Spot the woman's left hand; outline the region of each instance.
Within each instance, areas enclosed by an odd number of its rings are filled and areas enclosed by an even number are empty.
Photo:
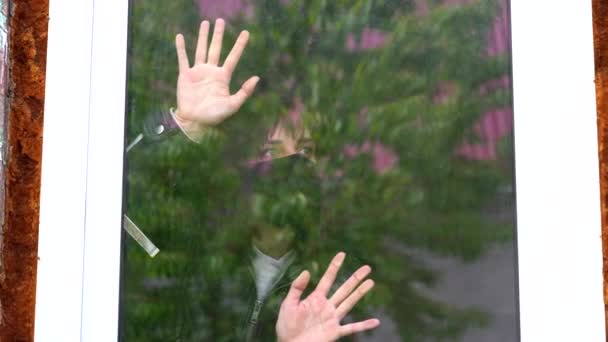
[[[371,290],[374,285],[373,281],[369,279],[358,285],[372,270],[368,265],[360,268],[328,299],[328,293],[345,258],[345,253],[341,252],[334,257],[320,281],[316,289],[305,299],[301,301],[301,296],[309,281],[310,275],[308,271],[302,272],[293,282],[289,292],[283,302],[281,306],[276,327],[278,342],[323,342],[334,341],[340,338],[377,327],[380,323],[378,319],[370,319],[350,324],[340,325],[341,321],[365,294]]]

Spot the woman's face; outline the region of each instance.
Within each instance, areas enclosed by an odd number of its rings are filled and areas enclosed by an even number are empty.
[[[261,160],[265,161],[287,157],[298,154],[313,161],[315,160],[314,145],[309,131],[300,123],[287,126],[284,120],[280,120],[273,128],[270,132],[267,139],[262,148]]]
[[[310,133],[302,124],[281,120],[269,132],[261,151],[261,155],[254,164],[255,174],[253,178],[251,209],[257,219],[250,222],[256,222],[253,232],[253,243],[260,251],[275,258],[279,258],[293,248],[299,237],[309,235],[306,230],[312,230],[318,220],[319,187],[314,168],[315,159],[314,146]],[[305,198],[303,203],[293,200]]]

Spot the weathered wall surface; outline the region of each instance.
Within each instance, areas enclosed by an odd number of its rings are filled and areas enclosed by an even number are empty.
[[[39,205],[44,89],[48,17],[48,0],[12,0],[12,14],[9,19],[9,48],[10,66],[8,131],[7,170],[6,174],[5,222],[3,228],[3,244],[2,257],[3,273],[0,277],[0,299],[2,318],[0,325],[0,341],[33,341],[33,336]]]
[[[602,218],[603,258],[604,280],[604,300],[607,319],[608,317],[608,214],[608,2],[601,0],[593,0],[593,18],[595,57],[595,75],[597,101],[600,167]]]

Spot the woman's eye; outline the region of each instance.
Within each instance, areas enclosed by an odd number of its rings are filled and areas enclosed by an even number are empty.
[[[297,152],[304,155],[308,155],[311,154],[312,150],[310,147],[303,147]]]
[[[263,149],[261,154],[262,156],[262,158],[271,158],[275,156],[276,154],[276,149],[272,148],[267,148]]]

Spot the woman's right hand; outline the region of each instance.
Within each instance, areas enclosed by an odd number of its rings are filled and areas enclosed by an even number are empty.
[[[176,37],[176,46],[179,68],[179,74],[177,84],[177,109],[174,115],[175,119],[187,135],[194,140],[198,140],[206,128],[215,126],[222,122],[236,112],[253,92],[260,77],[255,76],[250,77],[235,94],[230,94],[229,86],[231,78],[249,38],[249,34],[246,30],[241,32],[222,66],[219,66],[219,62],[225,23],[222,19],[217,19],[209,48],[207,46],[210,25],[208,21],[203,21],[200,26],[194,65],[190,68],[183,35],[179,33]]]
[[[376,328],[381,323],[377,318],[343,325],[340,323],[351,310],[374,286],[374,282],[370,279],[363,281],[372,270],[368,265],[360,268],[330,296],[328,294],[344,261],[345,253],[341,252],[334,257],[315,289],[306,299],[300,299],[306,288],[310,278],[310,273],[304,271],[294,280],[288,293],[281,305],[276,326],[277,338],[279,342],[330,342],[360,332]]]

